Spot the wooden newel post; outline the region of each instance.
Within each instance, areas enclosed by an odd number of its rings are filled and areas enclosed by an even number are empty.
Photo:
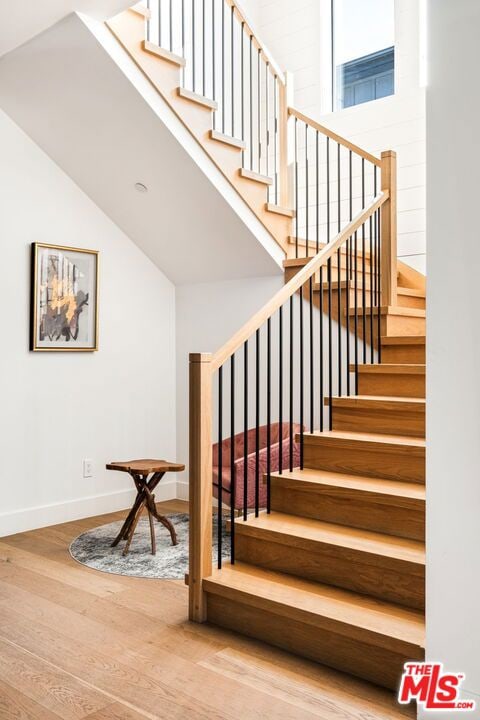
[[[381,190],[389,190],[389,198],[383,206],[381,212],[381,235],[382,239],[381,258],[381,293],[383,306],[393,306],[397,304],[397,161],[395,152],[390,150],[381,153]]]
[[[211,353],[191,353],[189,357],[189,504],[190,521],[189,538],[189,619],[196,622],[204,622],[206,618],[206,598],[202,586],[204,578],[212,574],[212,376]]]

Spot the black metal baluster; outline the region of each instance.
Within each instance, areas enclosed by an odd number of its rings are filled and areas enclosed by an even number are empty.
[[[326,201],[327,223],[326,233],[327,239],[327,245],[330,241],[330,139],[327,135],[326,142]]]
[[[299,407],[300,413],[300,469],[303,469],[304,428],[304,333],[303,310],[303,286],[301,286],[299,292],[299,329],[300,351],[299,355],[300,373],[299,381],[300,389]]]
[[[337,252],[337,273],[338,327],[338,393],[340,397],[342,394],[342,324],[343,320],[342,315],[342,292],[341,273],[342,263],[341,261],[342,251],[340,247]],[[337,232],[340,233],[341,227],[341,165],[340,144],[337,142]]]
[[[235,436],[235,355],[233,354],[230,360],[230,500],[231,498],[230,507],[231,543],[231,563],[234,564],[235,558],[235,522],[236,500],[236,478],[235,455],[235,444],[234,440]]]
[[[158,0],[158,43],[159,47],[162,47],[162,0]]]
[[[299,256],[299,203],[298,180],[298,147],[297,126],[298,124],[297,117],[295,117],[294,124],[295,141],[294,146],[294,161],[295,183],[295,257],[298,258]]]
[[[202,93],[204,97],[206,94],[206,15],[205,0],[202,0]]]
[[[309,280],[309,333],[310,337],[309,342],[309,350],[310,366],[309,370],[310,374],[310,378],[309,382],[310,388],[310,432],[314,433],[314,342],[313,319],[313,276],[311,276]]]
[[[267,500],[267,513],[270,513],[270,497],[271,475],[271,319],[268,317],[267,324],[267,368],[266,391],[267,413],[267,457],[266,478]]]
[[[370,214],[369,221],[369,228],[370,236],[369,240],[370,254],[370,362],[373,366],[374,358],[374,353],[373,322],[373,236],[373,219]]]
[[[366,340],[366,299],[365,276],[365,222],[362,225],[362,323],[363,345],[363,362],[365,365],[367,359]],[[365,161],[362,157],[362,209],[365,209]]]
[[[211,6],[212,24],[212,49],[211,53],[212,61],[212,97],[215,102],[216,100],[216,33],[215,0],[212,0]],[[214,111],[213,124],[214,129],[216,129],[217,111]]]
[[[169,0],[169,48],[172,53],[173,50],[173,19],[172,4],[172,0]]]
[[[309,255],[309,174],[308,151],[308,125],[309,124],[305,123],[305,176],[306,188],[305,192],[306,210],[306,247],[305,256],[308,257]]]
[[[269,136],[270,138],[269,129],[269,64],[268,60],[265,64],[265,149],[266,147],[265,157],[266,175],[268,178],[269,172]]]
[[[341,155],[340,151],[341,147],[339,143],[337,143],[337,232],[339,233],[341,229]]]
[[[329,395],[329,430],[332,430],[333,423],[332,400],[333,393],[332,390],[332,378],[333,374],[332,369],[333,360],[332,337],[332,287],[331,264],[331,258],[329,258],[327,262],[328,297],[328,338],[329,342],[328,357],[328,373]]]
[[[223,490],[223,434],[222,430],[223,422],[223,365],[218,370],[218,503],[217,526],[218,560],[218,568],[221,569],[222,565],[222,512]]]
[[[283,306],[280,306],[279,311],[279,377],[278,394],[279,398],[278,417],[279,415],[278,430],[279,456],[279,474],[282,474],[283,470]]]
[[[185,0],[181,0],[181,36],[182,54],[182,58],[185,58]],[[185,64],[182,68],[182,86],[185,87]]]
[[[355,231],[354,236],[354,336],[355,340],[354,351],[355,377],[355,394],[358,394],[358,327],[358,240],[357,231]]]
[[[294,326],[293,311],[293,294],[290,298],[290,323],[289,346],[289,468],[291,473],[293,470],[293,426],[294,394],[293,389],[293,348],[294,344],[293,337]]]
[[[225,66],[225,0],[222,0],[222,7],[221,20],[222,24],[221,45],[221,53],[222,57],[221,70],[221,84],[222,106],[222,133],[225,134]]]
[[[253,35],[250,35],[249,65],[249,118],[250,140],[250,170],[254,171],[253,170],[253,101]]]
[[[319,132],[320,131],[316,130],[316,252],[318,255],[319,249],[319,213],[320,209],[319,196]]]
[[[338,395],[342,397],[342,320],[343,322],[342,313],[342,284],[341,279],[342,259],[342,253],[341,248],[337,252],[337,297],[338,319],[338,333],[337,331],[338,343],[337,353],[338,361]]]
[[[381,256],[382,248],[381,225],[381,214],[382,210],[380,207],[377,211],[377,253],[378,275],[377,302],[377,321],[378,329],[377,327],[378,337],[378,363],[381,363],[382,348],[381,341]]]
[[[192,43],[192,91],[195,92],[196,90],[196,57],[195,38],[196,34],[195,29],[195,0],[192,0],[191,6],[192,18],[192,29],[191,33]]]
[[[351,237],[348,237],[346,245],[346,278],[345,282],[346,294],[345,296],[346,300],[346,373],[346,392],[347,396],[350,396],[350,294],[351,282],[350,278],[351,266],[350,267],[351,259]]]
[[[278,130],[277,93],[277,89],[278,77],[276,74],[274,77],[274,198],[275,204],[278,204],[278,184],[277,161],[277,140]]]
[[[260,331],[258,328],[256,331],[255,356],[256,365],[255,384],[255,461],[255,517],[258,517],[259,513],[259,484],[260,480],[259,473],[260,469],[259,465],[260,461],[259,455],[260,449],[259,447],[260,443]]]
[[[151,21],[150,4],[150,0],[147,0],[146,7],[147,5],[147,9],[146,30],[146,37],[147,41],[151,41]]]
[[[323,297],[324,293],[323,286],[323,265],[319,269],[319,371],[319,388],[320,402],[319,411],[320,431],[323,432],[324,428],[324,359],[324,343],[323,324],[324,306]]]
[[[243,495],[243,518],[245,522],[247,520],[248,498],[248,340],[246,340],[244,344],[244,462]]]
[[[352,159],[352,152],[350,149],[349,154],[349,220],[351,221],[353,217],[353,182]],[[350,270],[350,274],[351,275],[347,276],[347,280],[351,280],[352,278],[353,258],[352,253],[352,243],[350,237],[350,259],[349,264]]]
[[[245,91],[244,84],[244,26],[246,22],[242,21],[241,26],[241,138],[245,143],[245,100],[244,95]],[[245,150],[243,147],[242,152],[242,167],[245,167]]]
[[[261,147],[261,79],[260,72],[261,50],[262,49],[258,48],[257,55],[257,133],[258,155],[258,173],[261,174],[261,154],[262,156]]]
[[[234,57],[234,17],[235,7],[236,6],[232,5],[231,10],[231,26],[230,31],[231,39],[230,37],[231,47],[231,131],[232,137],[235,137],[235,109],[234,74],[235,70]]]

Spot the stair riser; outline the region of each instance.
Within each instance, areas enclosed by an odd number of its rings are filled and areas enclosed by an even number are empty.
[[[425,345],[384,345],[382,348],[382,354],[381,358],[384,363],[424,364],[426,361]]]
[[[424,336],[426,332],[426,323],[425,318],[397,315],[383,315],[381,319],[381,335],[386,336],[410,335],[419,336]]]
[[[426,301],[424,297],[418,297],[409,295],[405,295],[399,292],[397,296],[397,305],[401,307],[405,307],[426,310]]]
[[[422,610],[425,602],[424,593],[425,581],[423,568],[418,565],[385,558],[338,546],[311,541],[305,541],[302,547],[275,541],[273,532],[266,530],[258,533],[255,537],[247,533],[248,528],[237,525],[236,539],[236,558],[240,561],[268,569],[331,585],[409,607]]]
[[[358,394],[362,395],[377,396],[390,396],[420,398],[425,398],[425,374],[388,374],[380,372],[376,373],[372,372],[365,373],[359,372],[358,379]],[[411,434],[406,431],[406,435]]]
[[[304,449],[304,467],[308,468],[356,474],[395,480],[399,480],[423,484],[425,480],[425,456],[424,451],[420,456],[415,453],[396,452],[395,449],[385,449],[380,452],[375,448],[370,448],[368,443],[359,443],[354,447],[348,443],[322,443],[320,436],[315,444],[305,442]]]
[[[415,437],[425,437],[425,413],[403,411],[383,410],[379,408],[368,409],[346,408],[334,405],[332,414],[333,422],[333,430],[364,432],[397,435],[407,435]]]
[[[293,653],[391,689],[397,690],[404,663],[410,660],[423,661],[423,650],[405,643],[405,649],[397,652],[371,644],[371,640],[366,632],[364,641],[352,638],[344,634],[346,628],[341,628],[338,633],[285,617],[280,608],[273,612],[249,606],[237,601],[208,594],[207,615],[209,622],[245,635],[271,644]]]
[[[333,488],[320,485],[311,485],[307,491],[304,484],[272,477],[271,486],[271,510],[332,523],[415,540],[423,541],[425,536],[425,512],[423,503],[397,504],[401,502],[392,496],[384,497],[345,488]]]
[[[425,301],[421,298],[413,298],[408,296],[398,295],[398,306],[425,310]],[[373,293],[374,305],[376,300],[376,289],[372,294],[370,290],[367,286],[365,289],[365,299],[361,288],[357,288],[357,305],[362,306],[365,300],[365,307],[370,308]],[[349,308],[354,307],[355,301],[355,290],[350,288],[348,295]],[[341,305],[345,310],[347,301],[347,293],[346,289],[341,289]],[[332,288],[332,292],[333,304],[335,308],[338,306],[337,288]],[[328,289],[324,287],[324,295],[323,299],[325,307],[328,307],[328,298],[329,294]],[[361,279],[359,278],[359,284]]]

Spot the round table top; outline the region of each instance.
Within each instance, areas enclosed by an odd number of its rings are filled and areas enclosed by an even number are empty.
[[[160,472],[179,472],[185,470],[185,465],[171,462],[159,459],[138,459],[136,460],[117,462],[113,462],[106,465],[106,470],[114,470],[131,473],[137,473],[143,475]]]

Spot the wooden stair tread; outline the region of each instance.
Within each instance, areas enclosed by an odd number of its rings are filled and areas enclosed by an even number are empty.
[[[363,290],[363,282],[358,280],[355,286],[355,280],[348,280],[344,279],[340,281],[333,281],[330,283],[331,289],[337,291],[339,288],[343,290],[348,288],[354,290],[360,291]],[[398,287],[397,290],[398,294],[408,296],[423,298],[425,298],[425,292],[408,288]],[[371,291],[370,280],[367,276],[365,286],[365,291]],[[320,282],[315,282],[313,286],[314,291],[320,291]],[[322,285],[323,291],[328,290],[329,286],[328,281],[324,281]]]
[[[381,315],[391,315],[424,318],[426,317],[426,310],[424,309],[401,306],[381,306],[380,311]],[[357,305],[357,307],[349,307],[349,315],[359,315],[363,314],[364,309],[362,305]],[[366,315],[370,315],[371,312],[374,316],[378,314],[378,308],[367,306],[365,310]],[[344,312],[345,317],[347,312],[345,307]]]
[[[425,335],[403,335],[401,336],[381,336],[381,345],[426,345],[426,339]]]
[[[272,611],[289,618],[315,626],[331,628],[342,634],[359,636],[367,632],[372,643],[384,647],[395,648],[400,644],[408,644],[422,649],[424,645],[424,620],[421,612],[330,586],[242,563],[237,563],[216,571],[203,581],[205,591]]]
[[[288,238],[288,244],[293,246],[297,246],[297,237],[291,234]],[[306,239],[298,237],[298,246],[306,247]],[[313,248],[316,252],[316,241],[309,240],[309,247]],[[323,242],[318,242],[319,249],[322,249],[328,246],[328,244]],[[342,247],[340,251],[343,256],[347,255],[346,247]],[[363,255],[361,249],[357,249],[357,258],[361,258]],[[368,259],[370,258],[370,254],[368,250],[365,250],[365,258]],[[315,255],[311,254],[310,253],[309,260]],[[352,255],[356,254],[352,250]]]
[[[426,298],[426,292],[422,289],[405,287],[401,286],[397,286],[397,291],[399,294],[406,295],[413,297]]]
[[[253,535],[268,533],[275,534],[276,541],[281,541],[291,547],[305,545],[305,541],[338,547],[354,551],[370,554],[384,559],[388,565],[388,560],[396,560],[421,566],[425,565],[425,549],[423,544],[417,541],[350,527],[330,523],[319,520],[272,511],[271,513],[262,512],[256,517],[251,514],[246,522],[241,517],[235,521],[237,532]]]
[[[144,51],[166,61],[179,66],[179,67],[183,67],[187,64],[185,58],[178,55],[147,40],[143,40],[142,46]]]
[[[214,111],[218,109],[218,103],[214,100],[183,87],[178,87],[177,92],[178,96],[190,101],[198,104],[210,110]]]
[[[391,375],[400,374],[425,375],[426,371],[426,365],[419,363],[376,363],[368,364],[358,364],[358,372],[363,373],[386,374]],[[355,365],[351,363],[350,368],[351,372],[355,370]]]
[[[281,206],[271,203],[266,202],[264,207],[267,212],[269,212],[281,215],[292,218],[296,215],[293,209]]]
[[[304,433],[304,442],[309,442],[314,443],[319,440],[330,441],[342,441],[354,443],[368,443],[375,444],[379,447],[386,446],[394,446],[396,451],[401,451],[402,449],[406,452],[422,451],[426,448],[424,439],[407,436],[393,435],[385,435],[373,433],[348,432],[346,431],[333,430],[328,431],[309,433]]]
[[[273,185],[273,178],[269,176],[244,168],[240,168],[239,173],[240,177],[259,183],[266,185]]]
[[[240,150],[245,150],[247,144],[241,139],[233,137],[212,129],[209,131],[209,135],[210,139],[220,142],[235,149]]]
[[[390,396],[358,395],[352,395],[350,396],[332,396],[332,400],[335,405],[352,406],[363,408],[370,408],[383,407],[387,409],[398,407],[405,410],[423,412],[425,411],[426,402],[425,398]],[[329,397],[325,397],[325,404],[329,404]]]
[[[307,484],[319,485],[339,488],[400,498],[415,501],[424,501],[426,495],[424,486],[412,484],[412,483],[337,472],[304,468],[303,470],[285,471],[281,474],[272,472],[271,479],[279,478]]]

